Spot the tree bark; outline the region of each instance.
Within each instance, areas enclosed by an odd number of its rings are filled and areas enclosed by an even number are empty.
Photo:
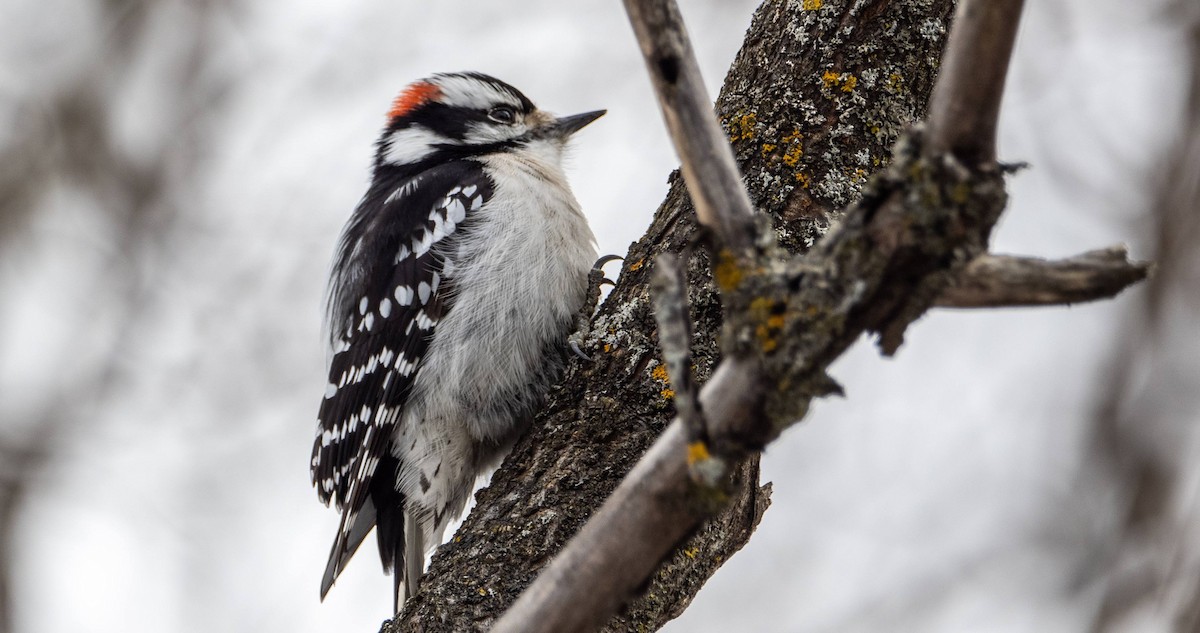
[[[680,178],[672,174],[670,190],[645,236],[628,250],[619,283],[594,319],[588,341],[594,363],[574,362],[548,400],[531,432],[519,442],[454,538],[438,550],[416,596],[383,631],[458,631],[487,629],[607,497],[672,419],[672,395],[656,347],[648,286],[650,264],[657,252],[680,252],[697,237],[694,212]],[[866,177],[888,162],[890,147],[907,124],[923,116],[949,25],[953,1],[897,1],[768,0],[759,8],[715,107],[731,140],[754,207],[772,216],[779,241],[795,253],[807,249],[837,220],[838,210],[856,199]],[[710,575],[746,542],[768,505],[769,486],[758,486],[758,461],[751,458],[734,472],[734,499],[664,563],[643,593],[609,623],[608,630],[652,630],[681,613]],[[705,255],[697,254],[688,267],[696,379],[706,382],[721,355],[716,340],[723,319]]]

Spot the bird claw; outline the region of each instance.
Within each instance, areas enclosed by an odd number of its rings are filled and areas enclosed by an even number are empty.
[[[625,259],[620,255],[610,254],[601,257],[597,259],[592,268],[595,270],[602,269],[607,264],[612,261]]]
[[[588,284],[585,308],[584,312],[589,317],[594,311],[598,304],[601,287],[605,284],[615,287],[615,281],[606,277],[603,268],[607,263],[617,260],[623,260],[623,257],[616,255],[606,255],[597,259],[593,265],[588,275]]]
[[[590,363],[594,360],[582,350],[578,338],[582,338],[577,333],[570,336],[568,340],[568,345],[574,354],[583,360]]]
[[[576,317],[576,331],[568,337],[568,345],[573,353],[586,362],[593,362],[592,358],[582,350],[581,346],[584,342],[588,333],[592,314],[595,312],[599,298],[601,287],[605,284],[615,287],[615,282],[604,275],[603,266],[615,260],[623,260],[623,257],[616,255],[606,255],[597,259],[588,275],[588,287],[584,304]]]

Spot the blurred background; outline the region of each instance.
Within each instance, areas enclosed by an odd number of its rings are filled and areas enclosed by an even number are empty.
[[[325,371],[321,318],[325,274],[336,235],[368,182],[373,143],[391,98],[407,82],[436,71],[476,69],[512,82],[545,108],[564,113],[607,107],[609,115],[579,136],[569,172],[605,253],[622,253],[647,225],[675,162],[621,4],[612,0],[403,3],[296,0],[7,0],[0,7],[0,632],[375,631],[390,609],[389,587],[371,553],[356,558],[323,605],[317,587],[338,517],[318,503],[308,480],[308,456]],[[1193,0],[1028,2],[1000,126],[1002,159],[1033,164],[1011,180],[1012,205],[995,236],[996,251],[1059,257],[1119,242],[1160,265],[1157,277],[1111,302],[1056,309],[934,313],[915,325],[896,359],[884,360],[864,341],[833,367],[849,397],[824,401],[765,455],[763,479],[774,481],[773,504],[751,544],[722,569],[669,631],[1195,631],[1200,616],[1200,248],[1200,5]],[[758,2],[754,0],[681,0],[714,97]]]

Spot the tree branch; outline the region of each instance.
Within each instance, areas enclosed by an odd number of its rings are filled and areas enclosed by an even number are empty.
[[[671,138],[682,162],[681,169],[700,223],[714,231],[724,246],[740,252],[750,248],[754,241],[753,208],[743,184],[727,138],[716,121],[697,61],[677,6],[673,1],[651,0],[625,0],[624,4],[645,59]]]
[[[1114,246],[1059,260],[987,254],[976,258],[964,268],[958,278],[945,288],[934,304],[939,307],[970,308],[1060,305],[1087,302],[1113,297],[1129,286],[1146,278],[1153,270],[1153,265],[1146,262],[1129,261],[1125,246]]]
[[[459,632],[488,629],[607,498],[671,422],[672,400],[657,348],[648,282],[657,254],[682,251],[698,239],[695,217],[682,178],[672,174],[668,195],[642,238],[630,247],[617,285],[598,312],[583,344],[595,361],[570,363],[563,379],[549,395],[528,435],[519,440],[452,539],[437,549],[417,593],[383,631]],[[804,252],[833,226],[843,207],[860,197],[868,166],[888,164],[891,145],[912,121],[924,117],[954,6],[953,0],[824,0],[814,8],[789,0],[765,0],[756,12],[714,108],[731,143],[755,209],[775,222],[775,237],[792,253]],[[757,455],[734,465],[731,501],[690,534],[605,627],[610,631],[655,630],[684,610],[703,583],[748,541],[769,502],[769,486],[758,486]],[[687,263],[688,296],[694,333],[692,349],[694,375],[701,384],[710,379],[720,359],[732,356],[717,349],[716,333],[721,330],[723,309],[710,270],[709,254],[700,249]]]
[[[492,633],[546,633],[593,630],[609,619],[648,577],[668,552],[694,529],[696,524],[714,510],[712,504],[697,503],[686,459],[688,440],[684,422],[674,422],[592,518],[494,626]],[[701,393],[702,406],[710,419],[725,420],[755,408],[755,385],[745,382],[755,374],[727,361]]]
[[[927,157],[944,152],[952,154],[961,162],[969,166],[976,166],[994,160],[996,128],[1009,63],[1024,0],[999,0],[995,2],[961,2],[955,19],[954,32],[947,46],[942,68],[931,99],[928,126]]]
[[[987,63],[1001,72],[982,72],[977,81],[965,82],[966,73],[954,70],[935,90],[945,104],[930,116],[931,139],[915,134],[897,145],[895,161],[875,183],[862,203],[848,211],[842,225],[782,275],[765,260],[751,266],[720,260],[715,275],[724,295],[738,309],[725,335],[732,353],[723,360],[701,394],[713,442],[727,458],[754,453],[805,414],[810,399],[836,389],[824,369],[866,330],[880,331],[885,353],[895,350],[905,327],[931,306],[963,254],[980,254],[1005,202],[1001,170],[993,161],[995,118],[1021,2],[1017,0],[965,0],[951,39],[949,67],[970,68],[988,55],[1002,54],[1006,59]],[[605,623],[697,525],[719,506],[725,491],[696,484],[688,478],[684,423],[677,418],[604,504],[496,624],[493,632],[586,631]],[[972,128],[944,118],[956,116],[960,104],[975,104],[982,110],[967,118]],[[944,153],[962,150],[974,172]],[[671,127],[679,145],[688,131]],[[659,39],[686,41],[681,31]]]

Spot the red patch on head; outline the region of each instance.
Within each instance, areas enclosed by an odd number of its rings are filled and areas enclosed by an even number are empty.
[[[412,84],[403,91],[393,102],[388,114],[389,120],[405,116],[422,105],[441,96],[441,91],[439,87],[429,82],[421,81]]]

